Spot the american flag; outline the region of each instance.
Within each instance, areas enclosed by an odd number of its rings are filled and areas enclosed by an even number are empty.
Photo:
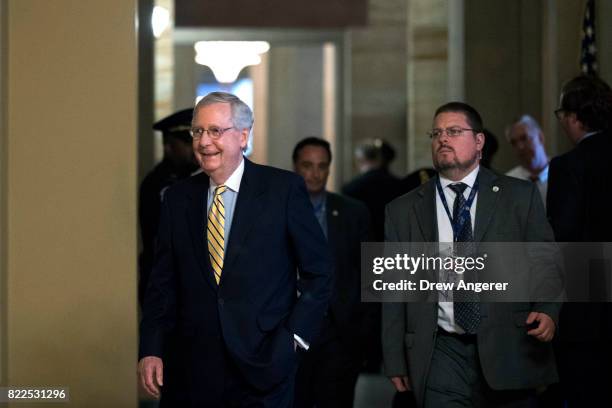
[[[595,31],[595,0],[587,0],[582,29],[581,54],[581,59],[580,63],[581,69],[584,74],[595,74],[598,68],[596,58]]]

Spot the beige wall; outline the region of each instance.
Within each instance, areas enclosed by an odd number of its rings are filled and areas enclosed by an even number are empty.
[[[466,101],[476,107],[482,115],[485,126],[497,136],[499,144],[499,150],[493,162],[493,167],[504,172],[515,165],[515,157],[510,145],[505,141],[504,134],[505,126],[515,117],[523,113],[528,113],[538,120],[542,121],[542,85],[541,49],[542,39],[541,23],[542,17],[541,2],[531,0],[509,1],[465,0],[465,77]]]
[[[7,254],[5,269],[6,285],[3,289],[7,317],[6,348],[1,357],[6,367],[5,384],[37,386],[70,386],[73,407],[136,407],[136,255],[137,83],[136,0],[77,1],[73,0],[8,0],[7,20],[8,70],[1,75],[7,80],[6,133],[2,134],[8,149],[0,159],[6,168],[6,200],[7,240],[2,242]]]
[[[391,169],[398,175],[405,176],[407,167],[406,156],[407,76],[407,17],[408,2],[404,0],[368,0],[368,26],[364,28],[356,28],[349,31],[348,37],[349,45],[346,62],[350,75],[347,82],[348,97],[345,109],[350,118],[349,126],[350,139],[344,141],[346,148],[343,177],[347,182],[355,172],[351,162],[353,148],[361,141],[368,138],[383,137],[395,147],[397,155]]]
[[[603,0],[603,1],[596,2],[596,31],[598,46],[598,52],[600,72],[601,75],[608,83],[612,83],[612,24],[609,24],[609,20],[612,16],[612,2]]]
[[[155,155],[154,132],[151,126],[154,122],[154,40],[152,30],[138,30],[138,83],[139,101],[138,124],[139,143],[138,146],[139,160],[138,171],[138,180],[141,181],[155,164]],[[137,0],[138,6],[138,18],[142,21],[149,18],[152,14],[154,4],[154,0]]]
[[[555,61],[557,69],[556,85],[557,91],[554,97],[554,106],[557,107],[560,89],[564,83],[575,76],[580,74],[580,69],[579,65],[580,57],[580,42],[583,17],[586,0],[567,0],[561,1],[557,0],[554,7],[551,11],[556,19],[557,60]],[[549,139],[550,150],[553,156],[564,152],[572,148],[571,143],[557,125],[556,131]],[[598,41],[598,47],[602,47],[601,41]],[[600,22],[602,16],[600,15],[597,17]]]
[[[499,170],[505,171],[516,164],[515,156],[504,136],[504,127],[513,117],[522,113],[531,113],[542,125],[546,139],[546,147],[551,157],[571,149],[571,145],[559,127],[552,113],[558,104],[559,92],[563,83],[580,73],[579,65],[581,29],[586,0],[525,0],[509,1],[465,0],[465,79],[466,99],[480,110],[486,125],[498,136],[500,147],[493,164]],[[612,29],[604,23],[612,16],[612,7],[608,1],[596,2],[597,34],[597,44],[599,55],[600,75],[609,82],[612,78],[611,53]]]
[[[274,117],[269,117],[268,130],[268,140],[273,142],[269,143],[267,148],[268,164],[289,170],[293,168],[291,156],[295,144],[302,139],[309,136],[323,136],[323,113],[321,108],[323,97],[322,77],[323,73],[323,47],[319,44],[305,44],[300,46],[277,46],[270,49],[269,56],[269,70],[268,109],[270,113],[274,112]],[[322,101],[317,104],[311,101]]]
[[[431,141],[426,134],[431,128],[433,114],[438,106],[448,101],[449,97],[450,78],[451,70],[449,66],[450,53],[453,49],[448,29],[449,23],[449,2],[445,0],[410,0],[408,11],[408,82],[407,86],[408,102],[407,134],[408,144],[407,150],[408,160],[406,171],[410,172],[423,167],[432,167],[431,150]],[[458,76],[461,81],[463,76]]]
[[[3,102],[6,100],[6,57],[7,27],[6,0],[0,0],[0,384],[5,384],[5,378],[7,358],[6,347],[6,318],[7,314],[6,291],[6,271],[7,267],[6,238],[6,204],[7,206],[6,197],[7,170],[6,161],[6,120],[7,104]]]

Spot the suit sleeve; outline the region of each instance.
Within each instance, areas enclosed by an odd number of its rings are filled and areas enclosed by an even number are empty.
[[[400,302],[382,302],[382,349],[383,355],[384,371],[387,376],[404,376],[408,374],[407,363],[406,365],[407,358],[404,347],[405,325],[406,320],[405,315],[405,304]],[[385,217],[385,242],[399,242],[400,238],[397,233],[394,226],[394,223],[387,205]]]
[[[289,235],[291,240],[299,271],[298,290],[300,294],[289,320],[289,329],[308,343],[312,342],[314,335],[318,330],[327,309],[332,289],[333,268],[328,246],[322,231],[316,219],[308,197],[303,179],[297,175],[291,185],[287,205]]]
[[[148,176],[141,185],[139,192],[139,221],[142,243],[142,251],[139,258],[139,275],[138,296],[139,304],[142,306],[144,299],[144,295],[148,282],[153,263],[155,244],[155,237],[159,226],[160,206],[161,205],[159,191],[155,188],[155,184],[152,180],[152,177]]]
[[[372,345],[368,342],[376,336],[379,330],[380,314],[380,303],[376,302],[360,302],[359,306],[361,318],[359,336],[356,340],[361,342],[361,346],[368,347],[376,347],[376,345]],[[357,218],[360,222],[358,228],[359,242],[352,257],[354,272],[360,281],[357,284],[361,291],[370,289],[363,286],[368,279],[362,279],[361,262],[361,256],[356,256],[355,254],[361,255],[361,244],[371,241],[370,216],[369,211],[366,206],[360,203],[359,209],[359,213]],[[361,293],[358,295],[361,297]]]
[[[368,242],[370,236],[370,216],[369,211],[366,206],[360,203],[359,210],[358,221],[359,219],[359,243]]]
[[[567,161],[560,158],[556,158],[551,161],[549,169],[549,177],[547,197],[547,210],[548,218],[553,229],[555,237],[558,242],[566,242],[575,241],[577,236],[580,236],[580,232],[575,230],[576,226],[582,225],[580,208],[583,208],[582,199],[582,193],[579,182],[576,176],[570,169]]]
[[[167,196],[162,205],[160,223],[155,251],[155,261],[145,294],[143,309],[143,316],[140,327],[140,337],[139,358],[150,356],[162,357],[165,340],[175,324],[176,308],[176,281],[173,270],[171,228],[171,216]]]
[[[532,296],[533,300],[552,299],[562,300],[564,296],[562,277],[562,267],[559,263],[561,256],[558,247],[554,241],[554,234],[546,218],[544,207],[536,186],[531,184],[530,201],[526,225],[525,239],[532,264],[531,268],[532,280]],[[544,313],[551,317],[557,326],[561,306],[561,302],[537,301],[532,306],[533,311]]]

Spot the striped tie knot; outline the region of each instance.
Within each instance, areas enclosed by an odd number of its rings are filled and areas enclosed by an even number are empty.
[[[223,194],[228,188],[226,185],[222,184],[222,185],[217,186],[214,191],[214,196],[216,197],[219,195]]]

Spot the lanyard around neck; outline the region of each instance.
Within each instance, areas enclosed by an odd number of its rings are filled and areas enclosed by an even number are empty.
[[[457,242],[457,238],[459,233],[463,228],[466,222],[471,222],[470,216],[470,209],[478,189],[478,180],[476,180],[472,188],[469,196],[463,207],[459,210],[457,222],[454,222],[441,184],[439,174],[436,178],[436,182],[437,190],[451,224],[453,231],[453,238],[454,242]]]

